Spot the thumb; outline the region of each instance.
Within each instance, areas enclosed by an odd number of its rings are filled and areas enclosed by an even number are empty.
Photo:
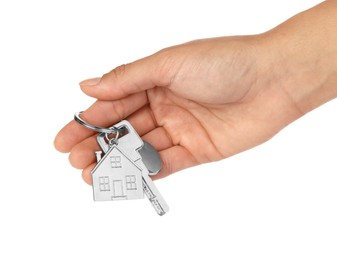
[[[105,74],[100,78],[89,79],[81,82],[80,87],[84,93],[92,97],[103,100],[114,100],[122,98],[132,94],[136,93],[158,86],[163,87],[169,85],[170,81],[168,74],[161,66],[162,62],[158,59],[156,55],[154,55],[135,61],[131,63],[122,65]]]

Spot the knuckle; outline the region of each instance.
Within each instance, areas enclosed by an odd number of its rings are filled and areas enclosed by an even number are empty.
[[[176,53],[172,48],[174,47],[171,47],[163,49],[156,53],[156,63],[155,61],[156,66],[154,69],[156,75],[158,75],[158,80],[160,85],[164,86],[168,86],[173,80],[177,72],[176,69],[180,59],[177,57]]]
[[[101,83],[102,86],[101,91],[108,97],[110,97],[110,92],[112,88],[118,89],[118,91],[122,96],[126,96],[127,94],[122,86],[125,80],[125,77],[127,73],[128,68],[127,70],[128,65],[124,64],[122,64],[109,72],[103,75],[101,80],[102,84]],[[102,99],[106,99],[106,97],[102,97]]]
[[[117,67],[113,70],[115,77],[117,77],[124,76],[126,71],[126,64],[123,64]]]
[[[118,66],[112,70],[108,73],[103,75],[103,78],[111,78],[117,80],[122,77],[126,74],[126,66],[127,68],[126,64],[121,64],[123,65]]]
[[[123,104],[123,100],[118,100],[120,101],[112,102],[111,104],[112,108],[111,106],[112,111],[114,111],[115,117],[119,119],[120,120],[125,118],[126,116],[126,112]]]

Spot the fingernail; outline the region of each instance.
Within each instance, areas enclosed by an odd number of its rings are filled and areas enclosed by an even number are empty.
[[[84,86],[94,86],[98,84],[100,82],[101,78],[99,77],[95,78],[93,78],[85,80],[79,83],[79,85]]]

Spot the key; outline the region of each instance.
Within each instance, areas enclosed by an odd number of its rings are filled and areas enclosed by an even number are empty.
[[[169,209],[167,204],[154,184],[149,176],[149,171],[146,166],[141,155],[141,151],[144,147],[144,143],[137,133],[133,128],[129,122],[124,120],[114,126],[121,130],[122,134],[116,143],[109,144],[106,139],[106,135],[102,133],[97,136],[97,141],[102,151],[100,151],[96,152],[97,164],[92,173],[93,180],[94,198],[96,200],[136,199],[141,197],[145,194],[159,215],[164,215]],[[143,152],[145,160],[151,169],[152,174],[158,172],[161,167],[161,160],[159,164],[156,160],[160,159],[159,154],[154,154],[155,148],[148,146]],[[150,159],[151,154],[158,157],[154,157],[158,159]],[[142,193],[139,192],[141,185],[142,187]],[[110,157],[110,166],[107,162]],[[103,151],[104,155],[102,158]]]
[[[120,124],[128,129],[128,134],[118,139],[118,146],[124,147],[132,144],[131,147],[132,151],[138,151],[134,155],[133,160],[143,169],[142,173],[143,177],[143,187],[145,195],[146,195],[159,215],[163,215],[168,212],[169,208],[167,204],[158,190],[149,176],[149,172],[140,155],[140,151],[142,151],[144,146],[142,145],[139,147],[139,143],[144,143],[143,142],[137,133],[133,128],[130,123],[126,121],[123,121],[118,124],[114,126],[119,128]],[[151,152],[155,156],[155,158],[160,160],[159,154],[155,150],[150,144],[148,144],[147,151]],[[153,170],[157,167],[158,169],[158,163],[156,167],[155,164],[152,168]],[[156,156],[153,151],[154,151],[158,154]],[[161,168],[161,160],[160,164],[159,168]],[[135,146],[140,148],[136,148],[135,150]],[[154,162],[156,160],[151,160]]]

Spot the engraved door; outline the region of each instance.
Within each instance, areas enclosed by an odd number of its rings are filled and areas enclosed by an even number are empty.
[[[123,198],[125,197],[123,188],[123,184],[122,180],[114,180],[113,183],[113,198]]]

